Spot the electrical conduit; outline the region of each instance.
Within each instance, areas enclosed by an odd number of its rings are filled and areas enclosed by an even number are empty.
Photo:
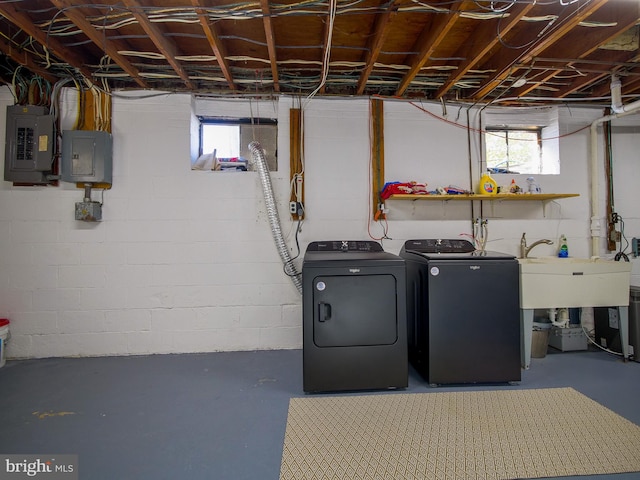
[[[285,268],[285,272],[289,275],[300,294],[302,294],[302,286],[301,275],[297,270],[290,255],[283,236],[278,212],[274,197],[274,195],[268,168],[264,152],[259,142],[250,142],[248,147],[251,153],[251,161],[254,164],[259,175],[262,186],[264,199],[267,211],[267,214],[274,242]]]

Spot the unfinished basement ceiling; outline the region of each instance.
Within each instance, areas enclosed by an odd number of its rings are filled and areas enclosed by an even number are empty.
[[[257,0],[106,0],[81,2],[66,0],[0,0],[0,76],[7,84],[37,74],[51,82],[70,77],[85,77],[95,84],[115,88],[137,88],[233,95],[376,95],[486,103],[513,98],[589,99],[593,102],[608,96],[611,73],[621,76],[623,95],[640,95],[640,55],[639,44],[640,0],[470,0],[448,1],[420,0],[331,0],[327,1]]]

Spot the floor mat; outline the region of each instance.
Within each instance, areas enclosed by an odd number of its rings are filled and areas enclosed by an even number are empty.
[[[465,479],[514,479],[629,472],[640,471],[640,427],[571,388],[405,394],[398,393],[373,395],[291,398],[289,408],[280,474],[280,480],[323,479]]]

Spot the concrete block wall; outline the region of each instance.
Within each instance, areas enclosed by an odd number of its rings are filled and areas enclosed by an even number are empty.
[[[82,200],[83,191],[64,183],[57,187],[16,187],[0,181],[0,316],[11,319],[10,357],[122,355],[288,348],[302,347],[301,296],[284,273],[270,230],[257,173],[192,171],[194,115],[277,117],[279,122],[279,168],[271,177],[290,251],[295,255],[294,225],[289,218],[289,109],[299,106],[299,100],[283,96],[275,102],[213,100],[151,92],[133,92],[113,98],[114,174],[113,189],[94,193],[94,199],[104,201],[102,223],[85,223],[74,220],[74,203]],[[314,99],[305,105],[305,194],[306,218],[299,235],[300,263],[307,243],[314,240],[378,238],[382,235],[381,225],[370,222],[370,166],[369,101],[365,99]],[[580,193],[580,197],[549,203],[493,204],[473,213],[489,219],[489,249],[516,254],[523,230],[531,240],[567,234],[573,256],[587,255],[590,231],[588,156],[588,130],[561,139],[561,176],[539,178],[544,191]],[[431,188],[440,185],[470,186],[469,161],[476,170],[480,157],[476,138],[469,153],[466,130],[437,120],[405,102],[385,102],[385,148],[386,180],[427,182]],[[386,250],[396,254],[409,238],[452,237],[472,232],[469,203],[396,202],[388,202],[388,238],[382,241]],[[635,175],[638,136],[620,142],[616,162],[625,175]],[[561,111],[561,133],[568,133],[600,116],[598,109]],[[615,196],[630,226],[636,229],[635,191],[625,179]],[[14,102],[7,87],[0,88],[0,109]],[[449,107],[449,120],[464,124],[464,118]],[[421,105],[440,116],[441,104]],[[4,115],[0,115],[0,139],[5,140]],[[538,254],[554,254],[551,248]]]
[[[83,191],[64,183],[57,187],[17,187],[2,181],[0,198],[0,314],[10,319],[12,337],[7,351],[12,358],[87,355],[123,355],[156,353],[293,348],[301,347],[301,299],[296,289],[284,273],[269,230],[258,174],[191,171],[190,121],[194,112],[191,95],[168,95],[150,96],[143,92],[130,98],[113,97],[114,174],[113,188],[104,192],[94,190],[92,199],[104,201],[102,223],[81,223],[74,219],[74,203],[82,200]],[[279,193],[288,189],[288,172],[286,168],[271,177]],[[288,122],[284,122],[285,140],[280,155],[288,166]],[[3,88],[3,107],[13,101]],[[271,109],[278,116],[278,103]]]

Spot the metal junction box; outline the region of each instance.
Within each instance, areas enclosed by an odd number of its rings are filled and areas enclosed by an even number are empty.
[[[70,182],[99,183],[112,183],[112,135],[107,131],[64,130],[62,137],[62,154],[61,177],[63,181]]]
[[[47,174],[51,173],[53,160],[53,145],[54,139],[53,116],[48,115],[47,107],[26,105],[7,106],[6,139],[4,179],[15,183],[36,184],[48,184]]]
[[[77,202],[75,205],[75,219],[77,220],[89,222],[98,222],[102,220],[102,207],[101,203],[94,201],[84,201],[82,202]]]

